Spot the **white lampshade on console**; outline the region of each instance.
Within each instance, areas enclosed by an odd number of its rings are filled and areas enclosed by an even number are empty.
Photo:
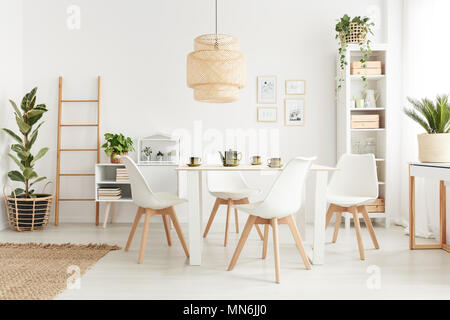
[[[194,39],[194,51],[189,54],[187,58],[187,85],[194,90],[194,99],[198,101],[213,103],[224,103],[236,101],[239,97],[239,90],[245,87],[246,77],[246,59],[244,54],[240,52],[239,40],[233,36],[221,34],[217,34],[217,0],[216,2],[216,33],[201,35]]]

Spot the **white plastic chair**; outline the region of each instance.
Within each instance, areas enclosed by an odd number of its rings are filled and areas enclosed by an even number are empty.
[[[275,182],[265,200],[255,203],[233,206],[241,210],[250,214],[230,263],[228,270],[232,270],[236,263],[247,239],[250,231],[254,224],[265,224],[262,258],[266,258],[268,238],[269,226],[271,224],[273,231],[273,235],[275,262],[276,282],[280,282],[278,234],[278,224],[288,224],[304,263],[307,269],[311,269],[311,265],[306,254],[300,235],[293,216],[300,209],[302,202],[301,195],[311,163],[316,158],[304,158],[298,157],[289,162]]]
[[[149,227],[150,217],[156,215],[162,215],[168,244],[171,247],[170,225],[169,225],[168,216],[172,221],[187,258],[189,253],[178,219],[174,210],[173,206],[187,201],[167,192],[160,192],[154,193],[147,183],[144,177],[132,159],[126,155],[119,158],[126,167],[130,179],[133,202],[139,207],[124,251],[128,251],[132,242],[135,232],[140,220],[141,216],[145,214],[145,218],[138,262],[142,263],[144,256],[146,241]]]
[[[336,242],[343,212],[350,212],[353,216],[354,221],[361,261],[365,259],[363,243],[362,242],[358,213],[361,212],[375,248],[379,248],[373,227],[370,220],[366,206],[376,200],[378,196],[378,182],[375,158],[373,154],[343,154],[338,162],[337,166],[339,170],[335,172],[330,181],[327,191],[327,200],[330,204],[326,218],[326,228],[335,212],[337,214],[333,239],[333,243]]]
[[[221,204],[227,205],[227,213],[225,233],[224,246],[227,246],[228,240],[229,221],[230,219],[232,205],[243,204],[248,204],[249,202],[248,197],[259,194],[261,190],[257,188],[252,188],[248,186],[240,172],[208,172],[207,179],[208,190],[212,196],[216,197],[216,200],[203,235],[204,239],[207,236],[218,209]],[[234,214],[235,212],[235,229],[238,234],[239,232],[238,215],[238,211],[235,207]],[[257,224],[256,228],[262,240],[263,239],[263,235]]]

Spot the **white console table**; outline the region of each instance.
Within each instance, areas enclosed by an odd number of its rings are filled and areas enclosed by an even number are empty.
[[[450,186],[450,163],[425,163],[415,162],[409,164],[409,223],[410,245],[410,250],[419,249],[442,249],[450,253],[450,245],[447,244],[446,239],[446,186]],[[420,177],[438,180],[440,184],[440,239],[439,243],[429,244],[417,244],[415,240],[415,177]]]

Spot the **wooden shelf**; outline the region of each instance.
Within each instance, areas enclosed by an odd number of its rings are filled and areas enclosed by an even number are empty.
[[[350,129],[350,130],[355,132],[362,131],[360,132],[367,131],[385,131],[385,128],[377,128],[375,129]]]
[[[362,77],[366,77],[367,80],[380,80],[385,78],[387,76],[383,75],[350,75],[351,80],[357,80],[362,81]]]

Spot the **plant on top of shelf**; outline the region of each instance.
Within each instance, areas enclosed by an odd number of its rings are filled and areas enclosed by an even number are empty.
[[[410,109],[404,108],[405,114],[423,127],[427,132],[418,135],[419,153],[419,160],[422,162],[450,162],[450,112],[449,95],[437,95],[435,103],[427,98],[419,100],[408,97],[408,100],[414,108]]]
[[[359,45],[362,56],[360,61],[365,69],[366,67],[366,62],[371,54],[370,42],[367,38],[367,33],[373,34],[371,27],[375,24],[367,17],[356,16],[352,18],[346,14],[339,19],[335,27],[336,34],[335,39],[339,39],[340,47],[339,49],[340,69],[344,71],[346,64],[347,66],[346,57],[348,44],[354,43]],[[338,85],[337,89],[341,89],[343,78],[338,78]],[[363,75],[362,78],[365,89],[367,86],[367,78]]]
[[[105,148],[105,152],[110,158],[112,163],[120,163],[120,159],[116,155],[127,155],[128,152],[134,150],[132,138],[126,137],[122,134],[117,134],[105,133],[104,137],[106,141],[102,146],[102,148]]]
[[[146,146],[143,150],[144,151],[142,151],[145,156],[147,161],[150,161],[151,159],[152,150],[150,146]]]
[[[2,129],[11,136],[17,143],[11,145],[11,150],[17,154],[17,157],[10,153],[8,155],[17,165],[21,171],[13,170],[8,173],[8,177],[13,181],[23,182],[25,188],[18,188],[14,191],[16,195],[24,194],[25,198],[32,198],[34,191],[30,188],[36,183],[46,179],[46,177],[38,177],[38,175],[34,170],[35,163],[46,154],[49,148],[45,147],[39,150],[37,154],[33,156],[31,153],[31,149],[37,138],[39,129],[44,122],[39,123],[32,131],[34,125],[38,122],[47,110],[45,104],[36,104],[36,96],[37,88],[33,88],[30,92],[26,94],[23,98],[19,109],[13,100],[9,100],[14,110],[14,114],[20,133],[16,134],[12,130],[5,128]]]
[[[163,159],[164,154],[160,151],[158,151],[157,155],[157,159],[158,161],[162,161]]]

